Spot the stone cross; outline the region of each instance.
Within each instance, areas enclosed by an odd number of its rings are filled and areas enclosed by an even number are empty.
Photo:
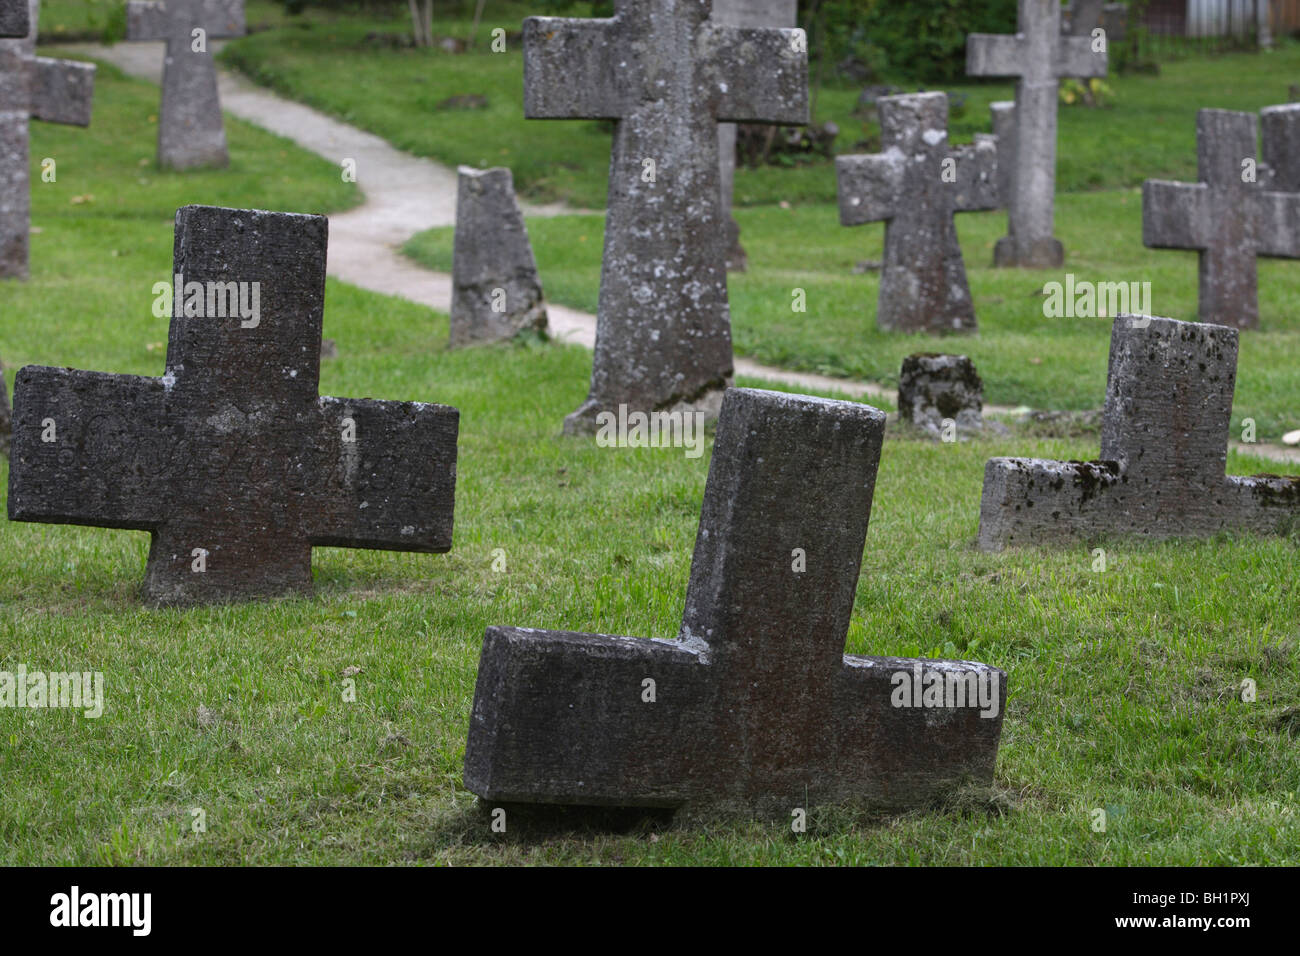
[[[8,503],[10,519],[150,531],[152,539],[144,584],[145,600],[162,605],[212,603],[310,591],[313,545],[441,553],[451,549],[458,410],[441,405],[317,396],[328,231],[326,217],[189,205],[176,213],[174,272],[177,282],[164,376],[156,378],[29,366],[17,373]]]
[[[1105,535],[1132,535],[1156,539],[1211,535],[1223,531],[1280,532],[1300,517],[1300,479],[1272,476],[1224,477],[1238,350],[1238,330],[1223,326],[1121,314],[1113,324],[1099,460],[1089,462],[994,458],[986,466],[977,545],[983,551],[999,551],[1010,546],[1087,541]]]
[[[1062,244],[1053,236],[1057,137],[1058,88],[1060,78],[1106,76],[1107,53],[1094,53],[1091,38],[1062,35],[1060,26],[1061,8],[1059,0],[1019,0],[1019,32],[1014,35],[973,34],[968,37],[967,73],[973,76],[1017,76],[1015,151],[1001,154],[1012,164],[1013,189],[1010,202],[1008,235],[999,240],[995,249],[995,265],[1040,268],[1059,268],[1065,259]]]
[[[728,247],[727,264],[728,270],[744,272],[747,268],[747,255],[740,241],[740,229],[732,214],[736,154],[737,128],[735,123],[719,123],[718,127],[722,212]],[[797,23],[797,0],[714,0],[713,18],[717,23],[728,26],[757,28],[768,27],[795,27]]]
[[[954,148],[948,144],[948,96],[942,92],[883,97],[878,102],[883,151],[873,155],[843,156],[836,158],[840,220],[845,227],[886,220],[884,261],[879,290],[877,324],[883,330],[911,332],[975,331],[976,319],[953,214],[998,207],[997,149],[990,141]]]
[[[1261,109],[1262,141],[1263,145],[1261,157],[1269,172],[1268,188],[1280,192],[1300,193],[1300,103],[1290,103]]]
[[[727,242],[720,196],[717,125],[718,121],[804,124],[808,118],[806,38],[800,30],[734,28],[710,21],[711,0],[616,0],[612,19],[526,18],[523,31],[525,115],[530,118],[615,119],[593,372],[588,400],[565,420],[566,433],[593,432],[601,411],[697,410],[714,413],[734,372],[725,269]]]
[[[1005,673],[980,663],[843,656],[856,591],[885,422],[884,413],[863,404],[731,388],[724,399],[705,493],[679,641],[493,627],[485,635],[465,757],[465,786],[486,801],[669,807],[689,805],[783,813],[824,801],[908,807],[924,804],[965,779],[988,785],[994,768],[1006,690]],[[905,676],[926,672],[960,685],[964,707],[954,695],[926,710],[896,696]],[[978,685],[985,689],[987,708],[972,707]]]
[[[1269,184],[1274,175],[1256,165],[1257,120],[1251,113],[1204,109],[1197,113],[1198,183],[1146,180],[1143,189],[1143,241],[1147,247],[1199,250],[1199,320],[1249,329],[1259,326],[1256,257],[1300,258],[1300,194],[1271,191]]]
[[[245,31],[243,0],[129,0],[127,7],[127,39],[133,41],[166,41],[159,122],[158,157],[161,167],[181,170],[199,167],[227,166],[228,157],[214,61],[208,42],[215,38],[241,36]]]
[[[30,220],[29,121],[33,119],[61,124],[86,126],[90,123],[95,69],[93,64],[35,56],[39,0],[31,0],[26,14],[30,30],[17,39],[0,40],[0,158],[0,274],[0,278],[26,278],[28,274]],[[10,29],[19,29],[20,19],[9,13]]]
[[[521,210],[517,202],[510,170],[502,167],[480,170],[462,166],[459,170],[453,257],[453,286],[450,316],[450,347],[512,339],[522,331],[546,332],[548,322],[539,275]]]

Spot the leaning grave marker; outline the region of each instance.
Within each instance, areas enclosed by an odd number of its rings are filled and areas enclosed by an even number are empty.
[[[988,784],[992,778],[1006,696],[1005,673],[979,663],[843,656],[857,586],[885,423],[885,414],[867,405],[745,389],[729,389],[724,400],[702,510],[679,640],[657,640],[503,627],[487,629],[480,662],[465,761],[465,786],[486,801],[587,805],[707,807],[783,813],[814,803],[840,802],[898,807],[922,805],[966,781]],[[940,690],[928,703],[910,697],[911,676]],[[985,692],[984,707],[970,705]]]

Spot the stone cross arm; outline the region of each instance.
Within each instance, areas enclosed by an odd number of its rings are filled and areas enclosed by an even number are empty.
[[[175,38],[179,29],[187,36],[190,30],[196,27],[205,29],[209,38],[243,36],[246,30],[243,0],[127,0],[127,39],[131,41],[160,41]]]
[[[966,73],[972,76],[1024,76],[1032,67],[1025,64],[1029,53],[1029,46],[1024,35],[972,34],[968,36]],[[1057,38],[1055,54],[1045,68],[1049,77],[1103,77],[1107,75],[1108,61],[1106,54],[1093,52],[1091,39],[1086,37],[1062,36]]]
[[[878,154],[842,155],[835,158],[838,187],[838,202],[841,225],[854,226],[890,219],[897,215],[899,202],[906,202],[906,198],[900,194],[906,177],[906,158],[896,146]]]
[[[288,510],[300,511],[302,534],[311,545],[438,553],[450,550],[454,468],[428,454],[430,435],[436,448],[455,448],[458,417],[456,409],[429,404],[321,398],[312,414],[297,416],[293,427],[303,444],[277,461],[238,428],[235,409],[224,410],[214,430],[226,441],[212,442],[213,420],[190,421],[176,413],[183,400],[161,379],[29,366],[16,375],[15,460],[19,461],[10,485],[9,515],[12,520],[156,531],[182,515],[171,514],[191,507],[205,514],[214,526],[195,540],[211,545],[220,539],[224,510],[237,510],[243,494],[270,482],[291,499]],[[220,487],[237,484],[241,490],[223,503]]]
[[[1201,183],[1188,183],[1160,180],[1147,180],[1143,185],[1143,241],[1146,246],[1154,248],[1189,249],[1205,249],[1212,243],[1216,224],[1212,212],[1212,202],[1208,185]]]
[[[622,119],[654,91],[638,60],[648,54],[633,48],[654,43],[654,37],[629,37],[633,22],[619,19],[584,19],[528,17],[523,24],[525,117],[530,118]],[[803,123],[808,121],[807,61],[800,30],[727,27],[709,22],[698,31],[694,51],[700,80],[707,88],[716,120],[744,122]],[[680,81],[681,77],[662,77],[654,82]]]
[[[31,91],[31,116],[41,121],[86,127],[91,123],[96,66],[90,63],[36,56]]]

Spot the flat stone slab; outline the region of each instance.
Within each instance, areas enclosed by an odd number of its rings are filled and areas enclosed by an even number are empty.
[[[840,221],[845,227],[886,220],[885,255],[878,296],[877,323],[881,330],[934,333],[975,331],[977,322],[954,220],[954,213],[997,208],[999,202],[996,146],[985,139],[965,148],[948,146],[948,96],[943,92],[884,97],[878,101],[883,150],[880,154],[836,157]]]
[[[1197,113],[1198,183],[1147,180],[1143,187],[1143,242],[1150,248],[1197,250],[1199,254],[1199,293],[1198,320],[1250,330],[1259,326],[1256,257],[1300,258],[1300,195],[1272,189],[1278,174],[1256,165],[1258,126],[1254,113],[1204,109]],[[1288,166],[1284,163],[1280,171],[1283,183],[1288,175]],[[1282,121],[1270,123],[1275,137]]]
[[[994,457],[986,465],[978,541],[981,551],[998,551],[1011,546],[1066,543],[1109,535],[1157,539],[1206,536],[1225,531],[1271,534],[1282,533],[1300,514],[1300,478],[1272,476],[1225,477],[1225,467],[1238,349],[1238,330],[1221,326],[1121,314],[1113,324],[1100,460],[1085,462]]]
[[[311,591],[311,547],[326,546],[441,553],[451,549],[458,411],[447,406],[318,396],[327,223],[321,216],[189,206],[177,212],[173,276],[181,276],[180,305],[171,318],[165,374],[158,378],[28,366],[16,375],[14,432],[8,499],[9,519],[149,531],[152,539],[143,592],[150,604],[177,605],[223,602]]]
[[[732,28],[710,20],[710,1],[666,4],[618,0],[612,19],[526,18],[523,27],[525,115],[530,118],[613,119],[615,123],[592,380],[587,401],[565,420],[566,433],[592,433],[602,412],[714,411],[734,372],[726,278],[727,237],[721,200],[717,126],[719,122],[807,123],[808,117],[807,52],[801,30]]]
[[[1063,77],[1098,77],[1107,75],[1107,52],[1094,52],[1092,37],[1062,35],[1060,0],[1019,0],[1019,32],[1014,35],[970,34],[967,45],[967,73],[972,76],[1017,76],[1016,103],[1016,133],[1014,149],[1000,149],[1001,161],[1010,163],[1013,187],[1010,192],[1008,235],[1000,239],[995,249],[996,267],[1059,268],[1064,262],[1063,245],[1053,236],[1059,79]]]
[[[898,394],[898,406],[901,420],[921,429],[935,437],[943,437],[946,419],[952,421],[957,432],[967,434],[979,432],[983,429],[982,408],[982,382],[971,359],[967,355],[917,354],[905,358],[902,364]]]
[[[208,44],[212,39],[242,36],[245,32],[244,0],[129,0],[127,7],[127,39],[131,41],[166,41],[159,119],[158,156],[160,167],[178,170],[205,167],[224,167],[229,163],[214,60]],[[195,30],[204,31],[203,43],[196,49]]]
[[[510,170],[500,167],[482,171],[460,166],[453,258],[453,290],[450,317],[450,343],[452,347],[507,340],[525,331],[544,333],[548,323],[540,278],[522,214],[517,201]]]
[[[965,782],[988,785],[992,778],[1007,690],[1004,672],[979,663],[843,656],[857,586],[885,421],[884,414],[868,405],[733,388],[724,399],[703,505],[679,641],[493,627],[485,634],[465,759],[465,786],[488,802],[710,808],[785,815],[820,802],[901,807],[921,806]],[[926,682],[941,689],[928,705],[911,691]]]

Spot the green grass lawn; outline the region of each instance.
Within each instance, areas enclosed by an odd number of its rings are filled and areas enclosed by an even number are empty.
[[[893,438],[886,442],[848,646],[853,653],[974,657],[1009,671],[1010,696],[994,787],[904,816],[816,812],[802,837],[783,824],[646,817],[598,828],[579,816],[512,821],[501,836],[461,784],[461,766],[481,637],[486,625],[507,624],[669,637],[677,632],[708,461],[670,450],[609,450],[559,435],[561,419],[587,394],[590,355],[579,348],[526,344],[447,352],[447,317],[330,281],[324,327],[342,354],[322,368],[322,393],[447,402],[462,409],[455,550],[436,556],[316,549],[316,597],[183,612],[143,610],[135,600],[149,541],[143,533],[4,522],[0,530],[0,669],[103,671],[107,711],[96,721],[65,711],[0,710],[0,863],[395,863],[1290,863],[1300,862],[1294,831],[1300,783],[1300,674],[1294,570],[1300,538],[1231,538],[1153,546],[1106,542],[1108,571],[1094,573],[1091,546],[988,556],[972,550],[984,460],[993,454],[1094,455],[1097,435],[1029,436],[947,445]],[[58,157],[59,182],[34,185],[33,279],[0,284],[0,353],[11,366],[36,363],[160,375],[167,321],[151,316],[152,283],[171,272],[171,213],[186,201],[313,211],[343,208],[356,197],[333,165],[232,121],[230,171],[164,176],[153,170],[152,88],[102,70],[91,131],[34,125],[32,158]],[[1258,701],[1243,704],[1236,689],[1245,677],[1258,681]],[[1090,811],[1109,808],[1108,832],[1091,831]],[[1268,466],[1233,455],[1234,473]],[[356,680],[356,701],[343,701],[344,675]],[[491,570],[496,548],[508,555],[504,574]],[[207,832],[193,833],[194,810],[203,810]],[[769,256],[755,222],[753,251]]]

